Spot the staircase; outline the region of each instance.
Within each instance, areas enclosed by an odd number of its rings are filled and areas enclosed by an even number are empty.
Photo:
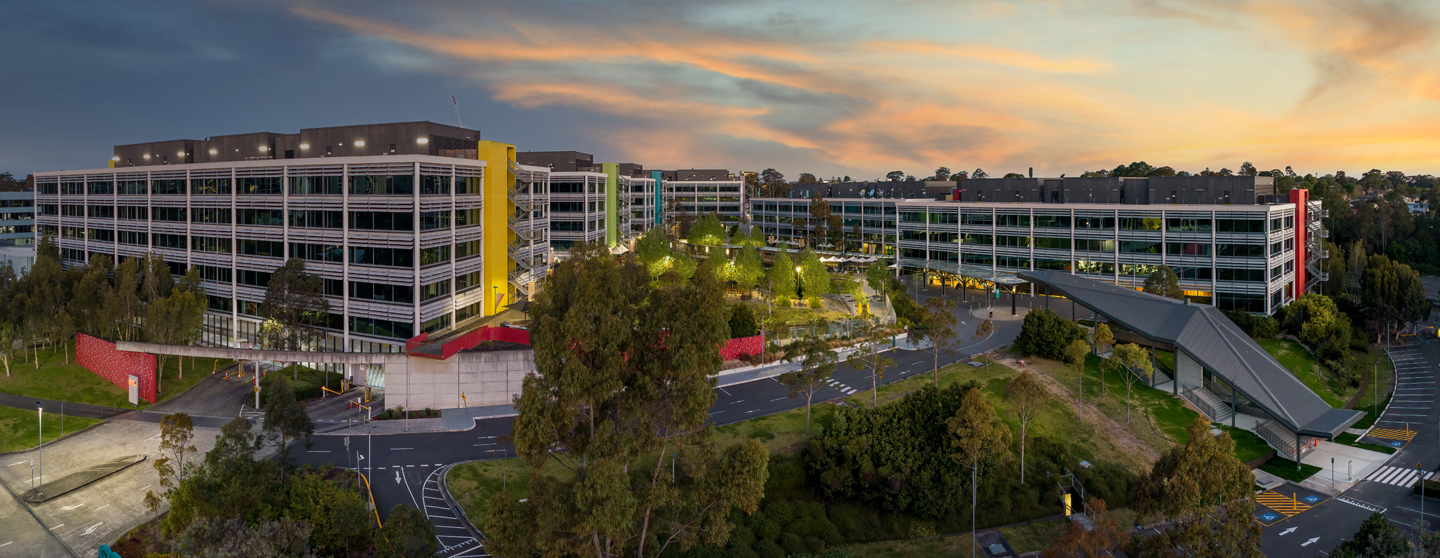
[[[1202,387],[1186,389],[1183,393],[1186,399],[1192,403],[1214,422],[1224,422],[1230,419],[1234,414],[1233,410],[1211,391]]]
[[[1273,448],[1277,451],[1277,455],[1297,462],[1313,450],[1309,439],[1302,441],[1305,445],[1301,448],[1300,455],[1296,456],[1295,445],[1296,440],[1295,433],[1274,421],[1263,421],[1257,424],[1255,431],[1261,437]]]

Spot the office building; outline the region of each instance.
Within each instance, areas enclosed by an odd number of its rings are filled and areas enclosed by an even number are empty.
[[[425,122],[306,129],[297,134],[261,133],[117,146],[109,168],[36,173],[36,222],[40,233],[55,237],[65,266],[83,265],[94,254],[107,254],[119,262],[153,252],[163,255],[177,272],[197,267],[210,297],[204,342],[238,346],[256,340],[260,307],[271,273],[288,258],[305,259],[307,271],[323,276],[330,307],[324,350],[367,352],[401,351],[405,340],[424,332],[436,336],[467,326],[529,296],[548,267],[548,169],[516,164],[514,146],[479,140],[479,132]]]
[[[30,246],[34,244],[35,235],[34,230],[34,191],[17,191],[15,192],[0,192],[0,246]]]
[[[816,246],[825,252],[850,251],[885,255],[904,273],[920,273],[955,280],[961,278],[992,282],[1025,270],[1059,270],[1136,289],[1161,265],[1173,268],[1188,299],[1224,309],[1269,314],[1327,278],[1320,271],[1320,260],[1328,256],[1318,243],[1329,234],[1319,226],[1323,211],[1302,189],[1276,196],[1269,177],[1167,177],[1149,178],[978,179],[947,184],[911,183],[798,184],[789,198],[758,198],[751,202],[752,219],[776,244]],[[809,205],[817,198],[825,199],[831,215],[839,218],[842,230],[817,239]],[[936,196],[907,200],[913,194]]]

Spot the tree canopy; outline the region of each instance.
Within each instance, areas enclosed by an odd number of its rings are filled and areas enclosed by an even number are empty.
[[[1178,300],[1183,299],[1185,294],[1179,284],[1179,279],[1171,267],[1162,265],[1145,279],[1143,287],[1144,292]]]

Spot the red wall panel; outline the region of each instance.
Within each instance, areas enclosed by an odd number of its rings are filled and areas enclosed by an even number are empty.
[[[76,361],[78,365],[110,381],[117,386],[128,392],[128,375],[136,375],[139,379],[139,398],[154,404],[157,398],[155,381],[156,359],[153,354],[119,351],[113,343],[81,333],[76,334]]]

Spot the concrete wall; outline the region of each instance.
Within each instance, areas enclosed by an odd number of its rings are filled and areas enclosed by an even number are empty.
[[[463,352],[445,361],[413,357],[387,363],[385,373],[385,403],[387,408],[402,406],[408,409],[436,409],[508,404],[512,397],[520,393],[524,377],[535,370],[532,350]]]
[[[1176,379],[1182,391],[1187,388],[1195,388],[1203,386],[1203,368],[1195,361],[1183,352],[1176,351]]]

